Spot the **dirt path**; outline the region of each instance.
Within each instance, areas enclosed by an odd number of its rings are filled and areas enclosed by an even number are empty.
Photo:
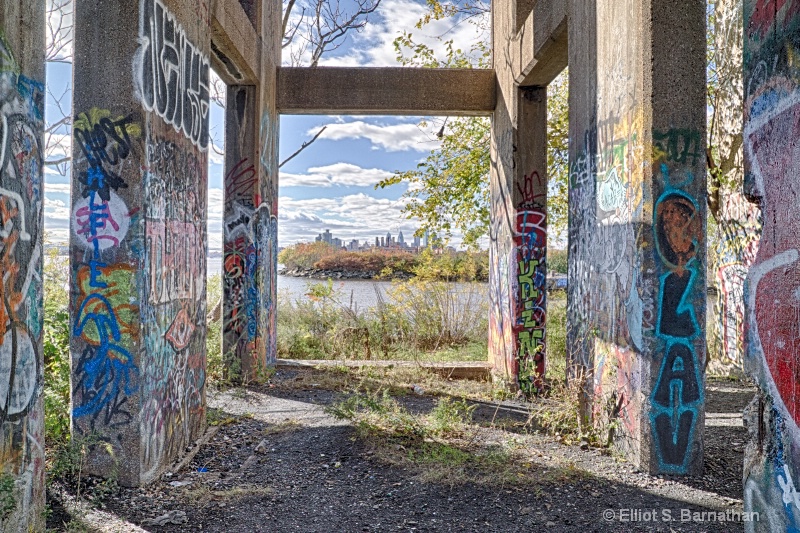
[[[721,513],[741,510],[741,465],[746,436],[740,413],[754,393],[749,386],[734,382],[712,381],[707,388],[706,475],[691,479],[650,477],[600,449],[582,445],[566,445],[554,438],[524,430],[526,404],[481,402],[473,413],[476,428],[469,433],[470,447],[511,454],[513,466],[495,465],[497,471],[473,468],[446,455],[427,457],[411,466],[402,461],[414,452],[398,443],[382,450],[350,424],[329,415],[323,407],[341,399],[343,394],[313,387],[314,376],[294,372],[276,376],[271,387],[209,394],[209,406],[216,408],[222,425],[183,470],[167,475],[150,488],[121,490],[106,500],[104,511],[96,511],[94,531],[336,532],[421,531],[513,532],[546,529],[553,531],[742,531],[742,523],[720,522]],[[435,397],[411,394],[398,399],[409,412],[426,413],[437,403]]]

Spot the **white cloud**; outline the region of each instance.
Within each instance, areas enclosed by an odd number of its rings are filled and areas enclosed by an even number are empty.
[[[44,202],[45,209],[46,208],[51,208],[66,207],[66,203],[61,200],[56,200],[49,198],[45,197]]]
[[[412,33],[416,42],[426,44],[434,49],[437,57],[445,57],[444,45],[436,37],[441,37],[445,40],[453,40],[454,48],[468,51],[477,40],[487,38],[476,25],[463,21],[457,24],[452,18],[436,21],[432,21],[421,29],[415,27],[416,23],[424,16],[426,9],[424,2],[412,0],[383,0],[377,11],[369,16],[368,23],[360,32],[351,31],[347,36],[347,42],[338,50],[330,50],[323,55],[319,65],[332,66],[398,66],[397,55],[393,42],[404,31]],[[310,51],[303,37],[310,21],[308,16],[301,26],[291,45],[285,49],[284,64],[299,65],[309,65],[311,60]],[[302,6],[298,3],[290,19],[292,25],[301,22],[299,15]],[[488,27],[488,14],[482,25]]]
[[[373,242],[376,236],[385,236],[388,231],[395,235],[401,230],[409,241],[418,224],[405,218],[401,211],[406,202],[375,198],[365,194],[355,194],[336,198],[294,199],[282,196],[279,200],[279,245],[285,246],[298,242],[313,240],[314,236],[328,229],[337,237],[347,241],[357,239],[362,242]]]
[[[347,139],[366,139],[378,147],[390,152],[414,150],[421,152],[428,152],[437,147],[439,143],[430,133],[423,130],[416,124],[411,123],[390,125],[372,124],[362,121],[349,122],[329,124],[322,134],[321,138],[335,141]],[[313,134],[310,130],[309,135]]]
[[[372,17],[361,33],[353,35],[353,45],[345,55],[339,56],[328,55],[323,57],[320,64],[332,66],[394,66],[398,64],[394,41],[404,31],[411,33],[416,42],[428,45],[436,51],[436,57],[445,58],[445,48],[437,37],[441,36],[445,40],[453,40],[454,48],[468,51],[481,36],[475,25],[463,22],[457,25],[451,18],[431,22],[420,29],[414,27],[426,12],[425,4],[412,0],[383,0],[376,17]]]
[[[214,143],[212,147],[208,151],[209,163],[224,166],[225,162],[225,158],[224,147],[219,147]]]
[[[71,157],[72,153],[72,138],[71,134],[53,133],[48,133],[46,136],[46,156],[47,160],[57,160],[66,157]]]
[[[71,185],[68,183],[45,183],[45,193],[59,193],[70,194],[71,190]]]
[[[280,173],[280,185],[284,187],[296,186],[330,187],[335,185],[342,186],[373,186],[383,179],[391,177],[394,173],[379,169],[365,169],[355,165],[346,163],[336,163],[331,165],[309,168],[307,174]]]

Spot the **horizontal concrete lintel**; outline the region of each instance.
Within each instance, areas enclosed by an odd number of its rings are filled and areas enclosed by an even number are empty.
[[[261,68],[261,50],[263,43],[241,6],[238,2],[224,2],[218,1],[213,3],[213,10],[211,14],[212,60],[215,71],[228,85],[258,85]]]
[[[521,27],[515,39],[519,44],[519,53],[515,67],[514,77],[516,83],[522,86],[547,86],[568,64],[568,33],[567,0],[538,0],[533,9]]]
[[[280,67],[278,71],[278,83],[277,106],[281,114],[362,114],[427,115],[489,115],[494,111],[496,99],[496,84],[494,71],[486,69],[440,69],[389,67],[385,68],[307,67]]]

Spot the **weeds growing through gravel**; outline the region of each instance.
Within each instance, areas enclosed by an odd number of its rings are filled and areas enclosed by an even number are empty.
[[[411,469],[421,481],[455,485],[472,482],[494,486],[533,482],[527,448],[514,439],[493,440],[491,429],[472,422],[476,405],[465,399],[457,400],[442,396],[428,413],[415,413],[408,410],[386,388],[372,391],[360,391],[329,407],[328,412],[338,418],[350,421],[356,429],[358,437],[365,442],[375,457],[384,463]],[[581,472],[570,472],[554,464],[550,475],[573,478]]]

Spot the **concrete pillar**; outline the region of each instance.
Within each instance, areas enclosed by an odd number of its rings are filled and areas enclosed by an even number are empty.
[[[224,186],[224,206],[223,325],[223,350],[226,372],[229,379],[247,381],[255,377],[259,368],[264,366],[263,354],[259,355],[257,340],[260,336],[258,319],[261,312],[259,288],[256,282],[259,255],[256,246],[256,211],[261,205],[259,186],[260,164],[258,139],[260,123],[258,87],[252,86],[229,86],[227,97],[226,122],[226,174]]]
[[[260,308],[258,327],[260,340],[259,349],[260,358],[269,366],[274,366],[277,360],[277,340],[276,336],[277,322],[277,256],[278,252],[277,231],[278,196],[278,163],[279,117],[277,106],[277,69],[281,61],[281,23],[282,3],[276,0],[263,0],[261,7],[263,44],[260,80],[260,116],[258,156],[259,172],[258,191],[259,201],[256,215],[255,238],[259,256],[256,281],[259,288]]]
[[[200,433],[205,426],[206,254],[208,114],[209,108],[209,34],[207,18],[196,16],[197,2],[173,0],[100,0],[75,2],[74,121],[71,264],[72,376],[73,395],[72,438],[90,443],[87,473],[116,477],[125,485],[145,484],[160,474]]]
[[[705,4],[700,0],[594,2],[586,0],[570,4],[570,147],[568,349],[573,376],[581,377],[585,395],[584,418],[600,423],[618,419],[612,439],[640,468],[655,473],[697,474],[702,468],[702,432],[704,415],[705,311],[705,208],[706,204],[705,153]]]
[[[800,81],[794,59],[796,43],[800,34],[800,11],[796,2],[783,2],[775,4],[752,0],[744,0],[744,122],[745,192],[759,200],[763,215],[763,228],[758,252],[745,282],[746,320],[746,345],[745,368],[758,384],[759,394],[747,409],[745,418],[751,438],[745,452],[744,479],[744,511],[759,512],[759,522],[747,525],[749,531],[800,531],[800,396],[797,385],[800,375],[800,332],[798,328],[798,296],[800,292],[800,252],[798,248],[799,222],[797,196],[800,191],[800,128]]]
[[[258,5],[250,1],[252,8],[248,13],[261,12],[261,27],[276,30],[263,32],[259,85],[245,86],[229,86],[226,115],[226,162],[224,228],[224,273],[223,350],[226,373],[235,381],[261,380],[267,368],[275,364],[277,357],[276,330],[277,322],[276,307],[277,283],[278,117],[276,102],[276,74],[280,59],[281,4],[273,1]]]
[[[489,358],[493,365],[495,378],[513,390],[520,390],[529,395],[542,388],[545,369],[546,265],[547,224],[546,219],[547,182],[546,87],[517,87],[511,64],[498,60],[502,53],[496,53],[495,67],[498,81],[497,104],[492,120],[491,215],[490,244],[490,305]],[[508,49],[516,32],[516,18],[528,15],[517,11],[510,1],[493,7],[495,51]]]
[[[45,91],[44,38],[45,2],[41,0],[25,2],[6,0],[0,3],[0,112],[2,119],[0,167],[0,270],[3,274],[0,293],[0,530],[8,532],[44,531],[44,418],[42,398],[43,375],[42,346],[42,292],[43,172],[44,150],[43,127]]]

